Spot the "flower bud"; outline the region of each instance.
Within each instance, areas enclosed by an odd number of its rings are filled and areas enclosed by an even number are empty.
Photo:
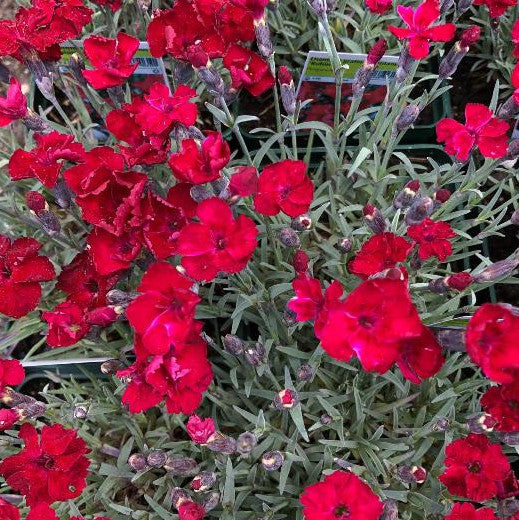
[[[333,420],[331,416],[328,414],[326,413],[321,415],[319,420],[322,425],[329,425]]]
[[[515,210],[512,214],[510,218],[510,221],[513,225],[518,226],[519,226],[519,210]]]
[[[459,15],[460,15],[469,9],[473,3],[474,0],[459,0],[457,6],[457,11]]]
[[[112,289],[107,293],[106,297],[109,304],[119,306],[126,307],[137,297],[137,293],[131,293],[116,289]]]
[[[33,111],[29,109],[26,116],[22,117],[21,119],[26,128],[36,133],[42,133],[47,132],[51,130],[51,128],[47,121],[42,118]]]
[[[217,492],[212,492],[206,497],[202,500],[202,505],[206,512],[211,510],[218,506],[220,502],[220,494]]]
[[[88,410],[86,406],[80,405],[76,405],[73,410],[73,414],[74,418],[79,419],[84,419],[86,418],[88,414]]]
[[[297,250],[293,258],[292,264],[297,274],[303,274],[307,272],[309,265],[309,260],[308,256],[306,252],[302,250]]]
[[[190,193],[191,197],[195,202],[199,203],[210,198],[214,197],[213,191],[206,186],[202,185],[195,185],[190,189]]]
[[[504,119],[510,119],[519,113],[519,104],[515,100],[514,96],[511,96],[502,104],[497,113],[497,117]]]
[[[474,281],[478,283],[494,282],[499,279],[507,276],[511,274],[519,264],[519,255],[515,254],[513,257],[493,263],[486,267],[481,271],[473,276]]]
[[[145,13],[147,13],[151,4],[151,1],[153,0],[137,0],[137,4],[140,9]]]
[[[194,477],[189,486],[196,492],[201,492],[206,491],[212,487],[216,481],[216,476],[214,472],[208,471],[203,471]]]
[[[499,518],[509,518],[519,512],[519,500],[515,499],[509,499],[507,500],[499,500],[497,506],[497,513]]]
[[[4,387],[0,392],[0,401],[5,404],[12,407],[18,406],[24,404],[32,403],[35,399],[15,391],[9,387]]]
[[[519,433],[518,431],[514,432],[500,432],[502,431],[496,432],[496,433],[500,441],[509,446],[519,446]]]
[[[263,362],[265,358],[266,352],[265,348],[262,343],[258,342],[253,345],[249,345],[244,351],[245,358],[250,365],[254,366],[259,366]]]
[[[89,86],[82,72],[86,69],[84,60],[81,55],[77,53],[73,53],[69,59],[69,70],[72,75],[77,83],[85,89]]]
[[[293,311],[287,307],[286,307],[283,313],[282,320],[286,327],[292,327],[296,325],[297,323],[297,314]]]
[[[46,64],[37,57],[26,62],[29,69],[33,75],[35,82],[43,96],[50,101],[55,101],[55,97],[53,81],[53,73],[44,65]]]
[[[280,469],[284,462],[284,455],[279,451],[269,451],[264,453],[261,460],[262,466],[265,470],[270,472]]]
[[[310,381],[313,377],[315,372],[313,367],[310,364],[306,363],[300,366],[297,374],[297,378],[302,381]]]
[[[32,211],[37,215],[43,211],[48,207],[47,203],[43,195],[36,191],[29,191],[25,196],[25,200],[28,208]]]
[[[128,464],[133,471],[139,472],[145,470],[147,467],[147,462],[146,457],[144,454],[140,453],[135,453],[130,456],[128,460]]]
[[[328,6],[327,5],[326,0],[310,0],[310,5],[319,19],[325,19],[327,15],[327,10]]]
[[[254,25],[257,45],[260,54],[263,58],[268,59],[274,53],[272,41],[269,28],[264,17],[260,19],[254,21]]]
[[[356,72],[352,85],[353,96],[358,97],[363,94],[366,87],[369,83],[372,77],[374,71],[378,63],[383,56],[387,49],[387,41],[381,37],[375,44],[369,52],[362,66]]]
[[[237,445],[236,440],[219,432],[217,432],[207,443],[208,448],[212,451],[229,455],[235,453],[237,450]]]
[[[519,156],[519,139],[512,139],[509,144],[506,156],[504,158],[503,162],[505,163],[510,163],[509,167],[512,167]],[[504,165],[507,166],[506,164]]]
[[[386,222],[382,214],[379,209],[370,204],[366,204],[363,209],[364,222],[375,234],[382,233],[386,230],[387,226]]]
[[[472,417],[467,420],[467,425],[471,433],[480,434],[488,432],[492,432],[494,428],[498,422],[490,415],[486,413],[481,413]]]
[[[336,245],[337,248],[342,254],[346,254],[351,251],[352,247],[352,242],[349,238],[345,237],[339,239]]]
[[[160,450],[154,450],[147,454],[146,461],[149,466],[155,468],[159,468],[163,467],[166,463],[168,457],[164,451]]]
[[[398,510],[397,501],[390,499],[386,499],[384,502],[384,507],[382,515],[379,520],[398,520]]]
[[[368,53],[366,59],[366,63],[376,66],[383,57],[388,48],[387,42],[384,38],[380,38],[373,46]]]
[[[297,233],[291,228],[284,228],[279,232],[278,237],[280,241],[284,246],[289,247],[300,247],[300,239]]]
[[[418,466],[402,466],[397,469],[397,475],[399,479],[403,482],[408,484],[413,483],[421,484],[426,481],[427,476],[427,472],[424,467]]]
[[[163,466],[166,471],[172,476],[190,476],[194,475],[198,472],[199,468],[197,461],[192,458],[186,457],[174,457],[168,456]]]
[[[296,231],[303,231],[308,230],[312,227],[312,222],[311,217],[307,214],[303,214],[293,219],[291,223],[291,228],[295,230]]]
[[[438,294],[444,294],[448,292],[448,288],[445,283],[445,279],[443,278],[439,278],[431,280],[428,283],[428,289],[432,292]]]
[[[466,351],[465,342],[465,334],[463,329],[457,328],[435,328],[432,330],[438,342],[442,348],[453,351]]]
[[[244,432],[238,436],[236,448],[238,453],[242,455],[247,455],[251,453],[253,449],[257,446],[258,441],[257,437],[254,433],[250,432]]]
[[[70,189],[63,179],[58,179],[56,186],[52,189],[57,204],[63,209],[68,209],[71,204],[73,195]]]
[[[41,211],[37,216],[40,223],[43,229],[47,234],[51,236],[55,235],[61,231],[61,226],[60,222],[54,213],[50,211]]]
[[[224,337],[223,342],[224,346],[227,351],[237,356],[243,354],[244,344],[240,338],[232,334],[228,334]]]
[[[450,190],[444,188],[440,189],[439,189],[434,193],[433,198],[434,201],[440,203],[444,203],[451,198],[451,194]]]
[[[226,89],[225,84],[222,78],[214,66],[213,67],[210,61],[206,66],[198,68],[197,71],[199,79],[205,84],[208,91],[215,99],[224,98]]]
[[[173,506],[178,509],[179,506],[184,502],[188,502],[190,501],[190,497],[188,493],[188,492],[181,488],[177,487],[176,487],[172,489],[171,494],[171,498]]]
[[[100,368],[102,373],[104,374],[111,375],[115,375],[117,371],[118,371],[122,369],[124,365],[120,360],[114,359],[110,359],[101,364]]]
[[[450,421],[446,418],[439,418],[436,422],[433,428],[434,430],[439,431],[445,431],[449,430],[450,426]]]
[[[396,81],[399,84],[403,83],[409,75],[415,61],[415,60],[409,53],[407,45],[402,48],[402,50],[397,64]]]
[[[426,218],[431,215],[434,209],[434,204],[433,200],[429,197],[417,197],[411,206],[406,213],[405,219],[406,225],[415,225],[419,224]]]
[[[411,206],[420,189],[420,182],[417,180],[413,180],[406,184],[403,190],[400,191],[395,197],[393,202],[393,206],[397,209],[403,209],[407,208]]]
[[[274,404],[277,409],[281,411],[290,410],[300,402],[298,394],[296,391],[289,389],[284,389],[277,394],[274,399]]]
[[[420,109],[418,105],[407,105],[397,119],[395,123],[396,132],[400,133],[405,131],[414,124],[418,117],[420,113]]]
[[[447,287],[454,290],[458,291],[462,291],[472,284],[473,280],[472,276],[466,272],[461,272],[457,273],[454,273],[444,278],[444,282]]]
[[[440,9],[441,14],[445,14],[446,13],[452,8],[454,4],[454,0],[441,0],[439,7]]]

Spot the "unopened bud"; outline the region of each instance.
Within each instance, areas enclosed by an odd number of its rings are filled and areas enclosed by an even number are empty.
[[[24,419],[34,419],[43,416],[46,412],[46,404],[35,399],[30,400],[32,401],[21,403],[14,408],[20,416]]]
[[[393,202],[393,206],[397,209],[403,209],[407,208],[411,206],[420,189],[420,182],[417,180],[413,180],[406,184],[403,190],[400,191],[395,197]]]
[[[181,488],[176,487],[172,489],[171,494],[171,499],[172,503],[176,509],[184,502],[186,502],[190,501],[190,497],[188,492]]]
[[[502,119],[510,119],[519,113],[519,104],[515,100],[515,96],[510,96],[501,106],[497,112],[497,116]]]
[[[274,404],[277,409],[281,411],[290,410],[300,402],[299,398],[298,393],[293,390],[289,389],[284,389],[277,393],[274,399]]]
[[[214,197],[213,191],[206,186],[200,185],[195,185],[190,189],[190,193],[191,197],[195,202],[199,203],[210,198]]]
[[[292,264],[297,274],[303,274],[307,272],[309,264],[309,260],[308,256],[306,252],[302,250],[297,250],[293,258]]]
[[[261,460],[262,466],[266,471],[275,471],[281,468],[284,462],[284,455],[279,451],[269,451],[264,453]]]
[[[128,460],[128,464],[133,471],[139,472],[144,470],[147,468],[147,464],[146,457],[144,454],[140,453],[135,453],[130,456]]]
[[[303,231],[308,230],[312,227],[312,222],[311,217],[307,214],[303,214],[293,219],[291,223],[291,228],[295,230],[296,231]]]
[[[85,68],[85,63],[81,55],[77,53],[73,53],[69,59],[69,70],[74,78],[83,88],[87,88],[88,83],[82,73]]]
[[[284,246],[289,247],[299,247],[301,243],[298,234],[291,228],[284,228],[279,232],[278,237],[280,241]]]
[[[333,420],[331,416],[328,414],[326,413],[321,415],[319,420],[322,425],[329,425]]]
[[[352,240],[346,237],[344,237],[339,239],[336,245],[337,249],[343,254],[346,254],[351,251],[352,247]]]
[[[26,203],[29,209],[37,215],[43,211],[48,207],[47,203],[43,195],[36,191],[29,191],[25,196]]]
[[[358,97],[363,94],[372,77],[376,67],[387,50],[387,41],[381,37],[375,44],[368,53],[363,65],[358,70],[355,75],[352,85],[352,92],[354,97]]]
[[[88,410],[86,406],[80,405],[78,405],[74,407],[73,414],[74,418],[79,419],[84,419],[86,418],[88,414]]]
[[[131,293],[116,289],[112,289],[107,293],[106,297],[109,304],[119,306],[126,307],[137,297],[137,293]]]
[[[519,226],[519,210],[515,210],[512,214],[510,218],[510,221],[513,225],[518,226]]]
[[[247,455],[251,453],[253,449],[257,446],[258,441],[257,437],[254,433],[250,432],[244,432],[238,436],[237,441],[236,448],[238,453],[242,455]]]
[[[292,310],[287,307],[284,310],[282,318],[283,322],[284,323],[286,327],[291,327],[296,325],[297,323],[297,314]]]
[[[273,46],[271,37],[269,27],[264,17],[258,20],[255,20],[254,25],[257,45],[260,54],[263,58],[268,59],[273,53]]]
[[[236,440],[219,432],[217,432],[207,443],[208,448],[212,451],[229,455],[235,453],[237,450],[237,445]]]
[[[111,375],[115,375],[117,371],[121,370],[123,368],[124,364],[119,360],[115,359],[111,359],[106,361],[102,363],[100,368],[102,373],[104,374]]]
[[[509,446],[519,446],[519,431],[511,432],[499,432],[501,431],[497,432],[496,433],[500,441]]]
[[[216,476],[214,472],[208,471],[204,471],[194,477],[189,486],[196,492],[201,492],[206,491],[212,487],[216,481]]]
[[[418,466],[402,466],[397,469],[397,475],[400,480],[405,483],[416,483],[421,484],[426,480],[427,476],[427,472],[424,467]]]
[[[386,221],[383,216],[379,209],[370,204],[366,204],[363,209],[364,223],[373,231],[377,234],[382,233],[386,230],[387,226]]]
[[[151,4],[151,1],[153,0],[137,0],[137,4],[140,9],[144,12],[147,13]]]
[[[47,121],[42,118],[34,112],[32,110],[28,110],[27,115],[21,118],[23,123],[27,129],[32,131],[36,133],[42,133],[47,132],[51,130],[51,128]]]
[[[418,105],[407,105],[397,119],[395,123],[395,128],[398,133],[406,131],[410,127],[414,124],[418,117],[420,113],[420,109]]]
[[[441,347],[447,350],[456,351],[460,351],[462,352],[466,350],[465,341],[465,333],[463,329],[459,328],[433,328],[432,330],[437,340]]]
[[[373,65],[377,65],[384,55],[388,48],[387,42],[384,38],[380,38],[373,46],[368,53],[366,59],[366,63]]]
[[[437,294],[444,294],[448,292],[448,288],[445,283],[445,279],[443,278],[438,278],[436,279],[430,280],[428,283],[428,289],[432,292],[433,292]]]
[[[426,218],[431,215],[434,209],[434,201],[429,197],[417,197],[411,206],[408,210],[405,217],[405,221],[407,225],[415,225],[419,224]]]
[[[227,334],[223,339],[223,343],[226,350],[231,353],[237,356],[243,354],[244,344],[241,339],[237,336],[232,334]]]
[[[513,257],[491,264],[478,273],[472,276],[475,282],[480,283],[492,282],[509,275],[514,271],[519,264],[519,255],[515,254]]]
[[[386,499],[384,502],[384,507],[382,515],[379,520],[398,520],[398,510],[397,501],[390,499]]]
[[[148,466],[155,468],[159,468],[163,467],[166,463],[168,458],[165,452],[161,450],[156,450],[149,452],[146,459]]]
[[[27,66],[32,73],[36,84],[45,98],[50,101],[55,101],[55,96],[53,82],[53,73],[48,70],[43,61],[38,58],[27,61]]]
[[[266,352],[265,348],[263,344],[259,342],[248,346],[244,351],[245,358],[250,365],[255,366],[259,366],[263,362],[265,358]]]
[[[310,0],[310,5],[316,14],[319,19],[324,19],[327,15],[327,5],[326,0]]]
[[[508,147],[507,153],[504,159],[504,161],[515,161],[519,156],[519,139],[512,139],[509,144]]]
[[[192,458],[186,457],[170,457],[168,456],[163,466],[165,470],[169,472],[171,476],[190,476],[194,475],[198,472],[199,468],[197,461]]]
[[[469,9],[473,3],[474,0],[459,0],[457,6],[457,11],[460,15]]]
[[[63,179],[58,179],[56,186],[53,189],[54,196],[57,204],[63,209],[68,209],[71,204],[73,195],[70,189]]]
[[[399,84],[403,83],[409,75],[414,64],[415,60],[409,53],[407,45],[402,49],[397,65],[396,81]]]
[[[451,195],[452,195],[450,190],[443,188],[441,188],[436,191],[433,195],[433,200],[438,203],[440,204],[444,203],[448,200],[450,199]]]
[[[222,78],[218,72],[215,67],[210,64],[207,66],[198,68],[197,70],[199,78],[206,86],[209,92],[214,98],[219,99],[224,97],[226,88],[224,82]]]
[[[302,381],[309,381],[313,378],[315,371],[313,367],[309,364],[305,363],[300,366],[297,374],[297,378]]]
[[[461,272],[457,273],[454,273],[445,277],[444,281],[446,286],[451,289],[458,291],[462,291],[472,284],[473,278],[469,273],[465,272]]]
[[[52,236],[58,234],[61,230],[61,226],[60,222],[54,213],[50,211],[44,211],[40,212],[37,216],[40,223],[43,229],[48,235]]]
[[[217,492],[212,492],[202,500],[201,504],[206,512],[211,510],[218,506],[220,502],[220,494]]]
[[[496,420],[490,415],[486,413],[481,413],[472,417],[467,420],[467,425],[471,433],[480,434],[488,432],[492,432],[498,421]]]
[[[434,430],[439,431],[445,431],[449,430],[450,426],[450,423],[448,419],[442,417],[437,420],[433,427]]]
[[[441,14],[445,14],[446,13],[452,8],[454,4],[454,0],[441,0],[439,7],[440,9]]]

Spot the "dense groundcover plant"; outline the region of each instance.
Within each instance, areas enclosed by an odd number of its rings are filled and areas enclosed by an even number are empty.
[[[36,0],[21,2],[10,19],[0,20],[0,156],[0,520],[158,520],[162,519],[457,520],[519,519],[518,447],[519,443],[519,301],[517,293],[519,202],[516,179],[519,142],[512,134],[519,109],[519,28],[516,0],[333,1],[329,0]],[[296,86],[308,50],[327,50],[333,77],[323,92],[330,114],[319,113],[318,99],[297,99]],[[138,69],[140,42],[146,42],[152,59],[163,59],[167,79],[129,86]],[[386,54],[399,57],[395,74],[387,79],[384,99],[375,105],[368,86]],[[365,54],[345,105],[341,86],[346,72],[338,52]],[[420,126],[434,114],[425,143],[412,145]],[[436,106],[452,91],[453,109],[436,118]],[[84,49],[65,58],[63,43],[82,40]]]

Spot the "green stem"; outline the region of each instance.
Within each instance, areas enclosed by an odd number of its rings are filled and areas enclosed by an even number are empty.
[[[243,138],[240,127],[235,122],[235,120],[230,111],[223,97],[219,100],[221,101],[221,105],[228,119],[228,125],[231,129],[236,137],[245,156],[249,165],[253,166],[253,162],[251,157],[247,146]]]

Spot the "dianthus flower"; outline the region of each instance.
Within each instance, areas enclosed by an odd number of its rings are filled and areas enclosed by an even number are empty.
[[[498,520],[494,512],[491,508],[485,508],[476,509],[473,504],[467,503],[455,503],[451,511],[445,518],[445,520]]]
[[[19,509],[14,505],[0,497],[0,519],[5,520],[19,520],[20,516]]]
[[[484,411],[495,419],[497,423],[494,429],[500,431],[514,432],[519,430],[519,380],[515,380],[510,383],[497,386],[493,386],[488,389],[481,398],[480,402]]]
[[[7,386],[14,386],[18,385],[22,383],[25,377],[25,372],[23,367],[19,361],[15,359],[0,359],[0,392]]]
[[[303,513],[305,520],[335,520],[344,518],[350,520],[378,520],[383,510],[383,505],[381,501],[373,492],[368,485],[352,472],[340,471],[335,471],[322,481],[307,487],[300,499],[304,508]]]
[[[56,424],[42,427],[40,439],[36,429],[33,425],[26,423],[21,426],[18,437],[24,441],[25,446],[20,452],[5,459],[0,465],[0,473],[11,488],[26,496],[26,503],[32,507],[43,502],[49,504],[58,501],[65,501],[78,497],[86,486],[86,478],[90,461],[85,456],[89,451],[84,440],[78,437],[76,430],[64,428],[61,424]]]
[[[468,498],[474,501],[480,502],[491,499],[498,494],[498,483],[504,480],[509,474],[511,468],[507,458],[503,453],[500,445],[491,443],[485,435],[479,434],[469,434],[466,438],[458,439],[452,442],[446,447],[445,472],[438,478],[447,488],[451,494]]]
[[[393,0],[365,0],[365,4],[370,11],[377,14],[382,14],[386,13],[390,9],[391,9],[393,4]]]
[[[389,26],[389,30],[399,39],[407,39],[409,43],[409,54],[415,59],[419,60],[427,57],[429,53],[429,42],[445,42],[451,40],[454,36],[456,25],[451,23],[433,26],[440,16],[439,4],[438,0],[424,0],[415,11],[410,7],[399,5],[397,11],[403,21],[407,24],[408,28],[398,28],[393,26]]]
[[[53,280],[55,274],[54,267],[48,258],[37,254],[43,244],[32,238],[19,238],[13,241],[4,235],[0,235],[0,312],[11,317],[20,318],[36,308],[41,297],[41,282]]]
[[[508,143],[508,133],[509,125],[505,121],[497,119],[490,108],[482,104],[474,103],[468,103],[465,108],[465,117],[466,121],[464,125],[450,118],[443,119],[436,124],[437,141],[445,143],[445,151],[461,161],[467,160],[473,148],[477,147],[484,157],[496,159],[504,157],[507,151]]]
[[[517,3],[516,0],[474,0],[474,5],[487,5],[489,12],[491,18],[497,18],[502,15],[511,7],[516,6]]]
[[[193,442],[197,444],[206,444],[209,439],[214,435],[216,431],[214,422],[212,418],[201,419],[198,415],[195,414],[190,416],[186,426],[187,431],[189,435]]]
[[[5,98],[0,98],[0,127],[7,126],[12,122],[24,117],[28,114],[27,99],[21,90],[21,85],[17,78],[12,77],[10,80],[10,85]]]
[[[449,223],[442,221],[434,221],[429,218],[425,218],[420,224],[409,226],[407,232],[408,236],[414,240],[418,245],[418,252],[420,260],[425,260],[432,257],[436,257],[441,261],[445,261],[452,252],[452,246],[448,239],[455,237],[456,233],[452,229]]]

